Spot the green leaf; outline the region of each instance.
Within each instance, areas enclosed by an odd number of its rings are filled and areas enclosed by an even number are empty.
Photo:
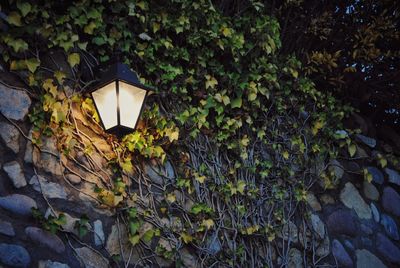
[[[242,106],[242,98],[241,97],[234,99],[231,103],[231,108],[241,108]]]
[[[129,237],[129,242],[130,242],[132,246],[134,246],[138,244],[140,240],[140,238],[139,234],[134,235],[132,236],[131,234]]]
[[[25,17],[31,10],[31,4],[27,2],[23,2],[19,1],[17,3],[17,7],[20,11],[23,17]]]
[[[350,157],[353,157],[355,155],[356,151],[357,150],[356,145],[352,144],[348,146],[348,150]]]
[[[7,21],[12,25],[18,26],[22,26],[21,19],[21,17],[19,13],[15,11],[12,11],[8,16]]]
[[[84,32],[88,34],[92,35],[94,30],[97,26],[96,25],[92,20],[89,24],[84,27]]]
[[[68,61],[70,65],[72,68],[76,65],[80,63],[80,57],[79,53],[72,53],[68,55]]]
[[[29,71],[33,73],[37,70],[36,69],[40,66],[40,61],[36,58],[31,58],[26,60],[26,65]]]
[[[19,53],[20,52],[26,51],[28,48],[28,44],[23,40],[19,38],[15,40],[13,39],[9,39],[11,40],[6,41],[7,45],[11,46],[15,52]]]

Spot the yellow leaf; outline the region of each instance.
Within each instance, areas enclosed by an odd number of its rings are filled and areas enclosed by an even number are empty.
[[[209,230],[210,229],[214,226],[214,221],[211,219],[205,219],[203,220],[201,225],[205,227]]]
[[[312,132],[314,136],[317,134],[320,129],[322,129],[322,128],[325,124],[325,123],[319,120],[315,122],[312,128]]]
[[[245,181],[241,180],[239,180],[237,184],[237,191],[242,194],[244,194],[244,188],[245,190],[246,185]]]
[[[36,58],[32,58],[24,60],[26,61],[26,65],[29,71],[33,73],[34,73],[39,66],[40,65],[40,61]]]
[[[57,87],[53,84],[53,80],[51,79],[47,79],[43,82],[42,86],[45,90],[51,94],[54,98],[57,96]]]
[[[214,77],[209,75],[205,75],[206,81],[206,89],[209,88],[215,88],[216,85],[218,85],[218,82]]]
[[[356,145],[352,144],[348,146],[348,150],[350,157],[353,157],[355,155],[356,151],[357,150]]]
[[[193,241],[193,237],[189,234],[185,232],[181,234],[181,237],[185,244],[187,244]]]
[[[153,23],[152,27],[153,25],[153,32],[155,33],[160,30],[160,24],[158,23]]]
[[[198,181],[200,183],[204,183],[205,179],[206,181],[206,176],[200,176],[200,175],[196,173],[195,176],[196,181]]]
[[[282,155],[285,160],[288,160],[289,158],[289,152],[288,151],[284,151]]]
[[[96,25],[92,20],[89,24],[84,27],[84,32],[91,35],[96,27]]]
[[[176,197],[174,193],[169,193],[171,194],[167,194],[166,199],[168,202],[173,203],[176,201]]]
[[[80,63],[80,57],[79,53],[72,53],[68,55],[68,62],[72,68],[76,65]]]
[[[225,37],[229,37],[233,34],[232,33],[231,29],[227,27],[225,27],[221,28],[221,30],[222,33]]]

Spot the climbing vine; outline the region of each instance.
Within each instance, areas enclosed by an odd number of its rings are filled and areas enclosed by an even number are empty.
[[[231,266],[247,265],[250,258],[255,266],[272,265],[271,248],[276,243],[280,228],[294,220],[296,212],[303,210],[308,191],[318,180],[326,190],[337,185],[335,174],[324,164],[338,156],[340,147],[346,148],[349,157],[353,157],[357,149],[350,132],[337,132],[343,128],[342,121],[354,109],[338,102],[329,93],[318,91],[295,56],[280,55],[280,27],[276,19],[266,14],[262,3],[253,1],[247,10],[235,17],[225,17],[208,1],[138,1],[134,0],[120,1],[82,0],[70,5],[53,1],[9,1],[0,7],[7,17],[4,33],[0,37],[3,64],[23,80],[37,99],[29,117],[33,127],[32,139],[39,147],[43,136],[55,136],[61,153],[73,160],[78,150],[90,155],[96,148],[89,136],[99,136],[113,146],[112,152],[104,155],[113,174],[104,184],[96,186],[97,199],[106,207],[116,209],[127,223],[129,240],[133,247],[157,239],[171,243],[159,243],[155,251],[159,255],[179,263],[179,249],[187,245],[197,249],[206,266],[216,262]],[[121,50],[124,62],[138,72],[142,82],[154,88],[137,129],[120,140],[103,132],[92,101],[85,93],[96,78],[94,69],[99,63],[108,61],[117,50]],[[176,173],[176,180],[160,188],[162,200],[152,197],[152,202],[144,202],[143,184],[147,185],[149,194],[155,192],[151,185],[143,183],[142,161],[152,161],[162,165],[168,162]],[[224,250],[215,256],[206,249],[210,239],[220,239]],[[179,217],[180,226],[161,227],[160,216]],[[82,235],[86,234],[87,219],[76,225]],[[50,229],[58,228],[60,219],[52,218],[47,224]],[[139,229],[147,222],[154,225],[144,232]],[[83,126],[91,126],[89,134],[82,132]],[[385,165],[384,157],[377,157],[381,165]]]

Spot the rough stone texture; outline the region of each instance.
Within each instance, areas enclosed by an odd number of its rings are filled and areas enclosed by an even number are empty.
[[[297,243],[298,241],[299,235],[297,226],[291,221],[290,221],[284,225],[281,232],[279,234],[278,232],[278,237],[282,238],[287,241],[287,240],[291,239],[292,242]]]
[[[4,122],[0,122],[0,135],[5,145],[15,153],[18,153],[20,149],[19,142],[20,133],[16,127],[10,124]]]
[[[109,266],[109,262],[91,249],[87,247],[83,247],[81,248],[77,248],[76,251],[77,254],[86,268],[108,268]]]
[[[330,166],[329,168],[334,174],[336,179],[341,179],[343,177],[344,173],[344,169],[342,165],[336,160],[335,159],[330,162]]]
[[[316,252],[316,255],[320,257],[327,256],[330,254],[330,240],[328,236],[326,236],[321,243],[318,244]]]
[[[379,192],[375,186],[373,184],[366,181],[364,181],[363,184],[363,190],[364,194],[368,199],[376,201],[379,200]]]
[[[216,231],[207,241],[207,250],[210,254],[215,255],[219,253],[221,251],[222,247],[220,240],[218,237],[218,233]]]
[[[81,181],[82,180],[80,176],[73,174],[67,174],[66,177],[72,184],[79,184]]]
[[[339,267],[353,267],[353,262],[351,258],[343,246],[339,241],[335,239],[332,243],[332,253],[339,265]]]
[[[308,193],[307,196],[307,202],[311,208],[315,211],[321,211],[322,208],[318,200],[314,194],[312,193]]]
[[[33,189],[38,192],[43,192],[43,193],[46,197],[51,199],[55,198],[62,199],[67,199],[67,193],[65,192],[65,188],[59,184],[47,181],[44,177],[40,176],[34,175],[29,182],[30,185],[32,185]]]
[[[395,240],[399,240],[399,236],[398,229],[396,223],[393,218],[388,215],[384,214],[382,214],[381,218],[381,222],[380,222],[384,228],[386,233],[390,238]]]
[[[32,164],[33,162],[33,146],[32,142],[28,140],[26,144],[25,153],[24,155],[24,159],[25,163]],[[33,128],[31,128],[28,134],[28,136],[31,140],[32,138],[32,136]]]
[[[93,223],[94,229],[94,242],[96,246],[99,246],[104,244],[105,242],[105,237],[103,229],[103,225],[101,220],[97,220]]]
[[[372,216],[371,211],[369,207],[364,201],[357,190],[352,183],[348,182],[347,184],[346,182],[344,189],[342,190],[340,194],[340,198],[343,204],[349,208],[354,209],[360,219],[371,219]]]
[[[376,236],[376,248],[379,253],[386,259],[391,262],[398,264],[400,264],[400,249],[391,242],[387,237],[380,233],[379,232]]]
[[[301,253],[298,249],[294,248],[291,248],[289,252],[289,255],[288,268],[303,268],[303,257]]]
[[[25,230],[26,235],[34,242],[40,245],[45,246],[49,249],[54,251],[58,253],[61,253],[65,251],[65,246],[62,240],[56,235],[48,232],[36,227],[26,227]]]
[[[370,147],[373,148],[376,146],[376,140],[372,138],[365,136],[361,134],[357,134],[356,137],[365,144]]]
[[[356,267],[359,268],[386,268],[382,261],[366,249],[361,249],[363,250],[356,250],[356,256],[357,260]]]
[[[379,222],[380,220],[380,215],[378,210],[376,206],[372,203],[371,202],[370,206],[373,217],[375,221],[375,222]]]
[[[390,187],[386,187],[385,189],[384,187],[382,198],[382,205],[384,209],[388,212],[393,214],[396,216],[400,216],[400,196],[394,189]]]
[[[8,265],[12,267],[29,267],[31,260],[30,256],[26,249],[23,247],[18,245],[1,243],[0,246],[0,262],[3,264]]]
[[[319,236],[320,239],[323,239],[325,236],[325,226],[323,222],[321,220],[318,215],[314,214],[311,215],[311,220],[312,226],[314,230]]]
[[[389,182],[397,185],[400,185],[400,174],[396,171],[392,169],[386,168],[385,167],[385,172],[388,176],[388,178]]]
[[[60,176],[63,174],[64,168],[60,163],[59,157],[61,157],[56,147],[56,142],[54,137],[51,137],[43,139],[43,143],[41,147],[42,153],[36,146],[33,150],[33,154],[32,159],[35,166],[49,173]]]
[[[5,116],[10,119],[17,120],[22,120],[27,115],[29,108],[31,104],[31,100],[26,92],[20,90],[16,90],[7,87],[0,83],[0,112]]]
[[[110,254],[111,255],[121,254],[121,249],[120,245],[122,245],[122,249],[124,255],[128,253],[130,249],[130,245],[128,239],[128,232],[125,226],[126,225],[121,224],[117,225],[118,224],[114,224],[111,229],[111,232],[108,237],[106,245],[106,249]]]
[[[13,227],[11,223],[6,221],[0,220],[0,234],[1,234],[9,236],[15,236],[15,232]]]
[[[5,164],[4,164],[3,168],[4,170],[12,181],[14,186],[14,187],[19,188],[26,186],[27,184],[24,174],[19,163],[15,161],[13,161]]]
[[[350,236],[356,236],[358,233],[359,224],[358,223],[351,213],[351,212],[347,210],[342,209],[336,211],[329,215],[327,221],[326,220],[328,230],[332,233],[340,234],[344,234]]]
[[[70,266],[66,264],[54,261],[48,260],[42,260],[38,262],[38,268],[70,268]]]
[[[384,180],[384,176],[382,172],[377,168],[375,167],[370,166],[366,168],[372,176],[374,182],[378,184],[383,184]]]
[[[35,201],[31,198],[27,196],[19,194],[13,194],[4,197],[0,197],[0,207],[1,207],[14,213],[20,215],[24,216],[28,216],[32,215],[31,208],[37,208],[37,205]]]

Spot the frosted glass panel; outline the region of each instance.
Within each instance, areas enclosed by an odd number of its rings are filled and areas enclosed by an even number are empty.
[[[143,104],[146,93],[146,91],[137,87],[130,85],[120,81],[119,84],[119,92],[120,114],[120,121],[121,125],[131,128],[134,128],[140,114],[141,108]]]
[[[98,110],[101,119],[103,123],[106,130],[112,128],[118,124],[117,119],[117,103],[116,86],[116,82],[113,82],[97,90],[92,93],[93,98]]]

